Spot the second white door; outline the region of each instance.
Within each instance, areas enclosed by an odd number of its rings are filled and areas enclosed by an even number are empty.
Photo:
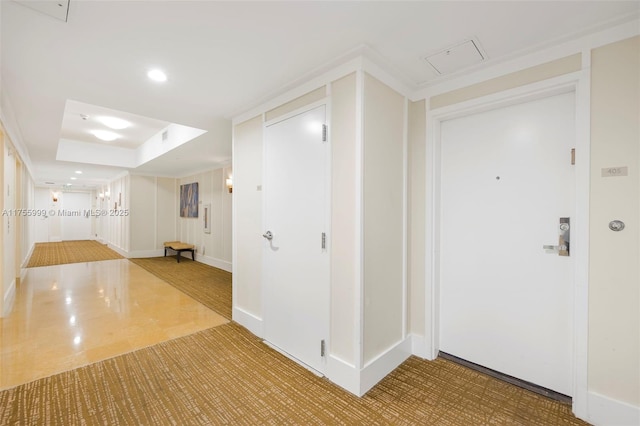
[[[567,395],[572,393],[572,365],[573,259],[543,250],[543,245],[558,245],[559,217],[575,217],[575,178],[570,154],[575,140],[575,118],[574,93],[568,93],[454,119],[441,123],[440,350],[498,371]]]
[[[327,143],[323,139],[326,109],[324,105],[268,126],[265,130],[264,173],[264,233],[264,316],[265,340],[306,365],[320,372],[324,370],[321,349],[328,334],[329,318],[329,261],[327,235]]]

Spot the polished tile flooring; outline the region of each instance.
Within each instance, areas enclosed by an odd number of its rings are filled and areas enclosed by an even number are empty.
[[[25,277],[18,287],[12,312],[5,318],[0,319],[0,389],[5,389],[162,342],[226,323],[228,320],[207,308],[150,273],[125,259],[28,268]]]

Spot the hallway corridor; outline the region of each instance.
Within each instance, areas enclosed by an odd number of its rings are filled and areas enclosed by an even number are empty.
[[[120,259],[32,268],[28,268],[24,279],[18,286],[13,312],[7,317],[0,319],[0,390],[9,388],[62,372],[226,323],[227,320],[127,259]]]

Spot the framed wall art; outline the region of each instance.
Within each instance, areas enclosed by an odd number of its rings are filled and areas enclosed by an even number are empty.
[[[194,218],[198,218],[198,182],[182,185],[180,187],[180,217]]]

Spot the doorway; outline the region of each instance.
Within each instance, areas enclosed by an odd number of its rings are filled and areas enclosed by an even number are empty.
[[[562,256],[559,250],[544,250],[543,246],[558,245],[560,218],[575,218],[575,170],[571,163],[571,150],[575,145],[575,94],[571,92],[463,116],[440,122],[440,184],[439,259],[440,299],[439,326],[440,350],[468,361],[566,395],[572,395],[574,265],[572,256]]]
[[[326,106],[322,105],[266,125],[264,147],[264,265],[263,269],[264,289],[264,314],[265,340],[291,357],[320,373],[324,372],[323,354],[329,326],[329,276],[328,229],[328,143],[326,139]]]

